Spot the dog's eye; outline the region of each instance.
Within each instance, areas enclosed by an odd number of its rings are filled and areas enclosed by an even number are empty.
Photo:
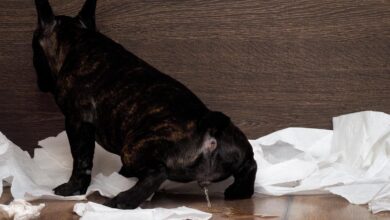
[[[212,140],[210,143],[210,147],[214,148],[215,146],[216,148],[217,142],[214,140]]]

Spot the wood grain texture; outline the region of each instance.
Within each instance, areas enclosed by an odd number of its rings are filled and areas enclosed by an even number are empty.
[[[390,1],[374,0],[361,1],[349,0],[281,0],[271,1],[249,0],[154,0],[148,1],[98,0],[97,23],[100,31],[122,44],[131,51],[164,72],[181,81],[197,94],[210,108],[222,111],[229,115],[251,139],[288,126],[331,128],[331,116],[364,110],[390,111]],[[33,0],[1,0],[0,5],[0,100],[0,130],[16,143],[31,150],[41,138],[55,134],[63,129],[62,117],[50,95],[38,93],[32,62],[31,40],[36,21]],[[75,15],[84,1],[73,0],[50,0],[57,14]]]

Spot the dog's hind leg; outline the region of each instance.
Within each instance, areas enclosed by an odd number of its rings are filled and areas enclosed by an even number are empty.
[[[119,171],[118,173],[123,176],[126,177],[130,178],[131,177],[137,177],[137,175],[126,167],[127,166],[122,166],[122,167]]]
[[[156,191],[157,191],[162,183],[167,179],[167,175],[164,168],[154,169],[148,170],[144,177],[139,178],[139,179],[135,186],[126,191],[120,193],[115,197],[107,201],[104,205],[114,208],[127,209],[132,209],[136,208]]]
[[[91,172],[93,164],[93,158],[95,143],[95,129],[94,125],[88,122],[82,122],[75,120],[70,117],[66,117],[65,126],[71,148],[71,151],[73,159],[73,169],[72,174],[68,182],[63,184],[59,186],[54,189],[55,194],[60,195],[66,196],[82,194],[86,193],[86,191],[90,183],[91,179]]]
[[[130,209],[136,208],[156,191],[158,190],[160,186],[167,178],[167,172],[165,167],[161,161],[163,161],[163,156],[158,153],[159,149],[170,148],[171,143],[163,138],[150,134],[139,139],[136,143],[128,144],[129,147],[124,147],[122,151],[122,155],[123,168],[121,169],[122,173],[129,175],[135,176],[139,179],[135,186],[128,190],[120,193],[115,197],[105,203],[105,205],[113,208]],[[154,158],[158,156],[158,159]]]
[[[225,198],[226,200],[245,199],[249,198],[253,195],[254,191],[254,184],[256,176],[257,166],[256,162],[252,159],[247,161],[246,161],[243,165],[237,172],[233,174],[234,178],[234,183],[227,188],[224,193]]]

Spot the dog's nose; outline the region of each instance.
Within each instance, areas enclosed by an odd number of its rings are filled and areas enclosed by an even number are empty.
[[[206,187],[212,183],[209,181],[198,181],[198,185],[202,188]]]

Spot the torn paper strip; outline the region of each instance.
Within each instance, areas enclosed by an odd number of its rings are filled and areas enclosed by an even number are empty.
[[[77,215],[81,216],[81,220],[112,220],[131,219],[154,220],[180,220],[184,219],[201,220],[207,220],[211,218],[212,214],[185,207],[181,207],[169,209],[162,208],[148,209],[142,209],[140,208],[132,210],[127,210],[115,209],[91,202],[87,203],[77,203],[74,207],[74,211]]]

